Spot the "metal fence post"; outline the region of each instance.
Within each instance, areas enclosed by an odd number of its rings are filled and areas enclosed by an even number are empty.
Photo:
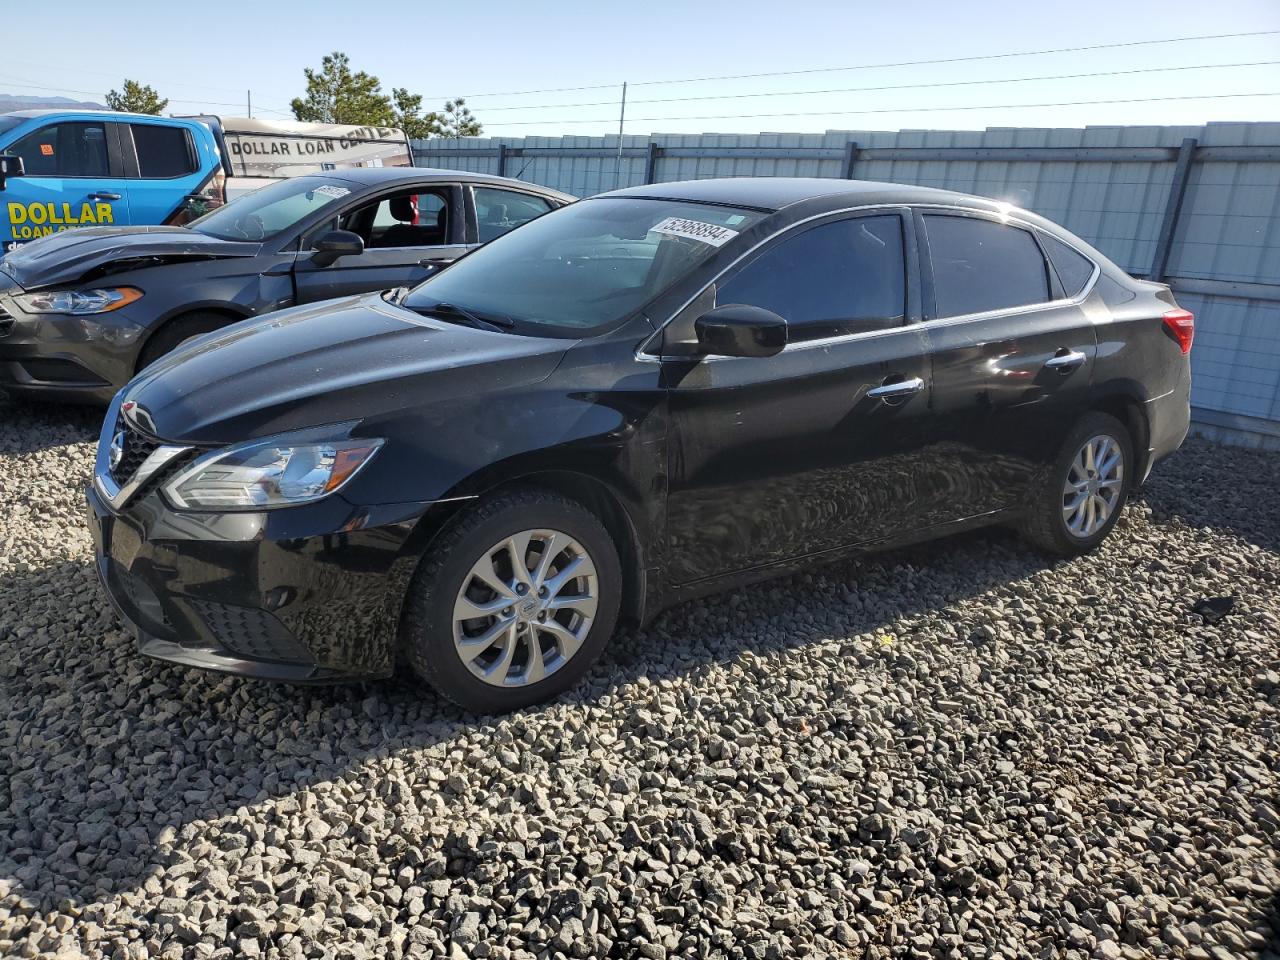
[[[1159,233],[1156,241],[1152,265],[1148,275],[1149,280],[1162,281],[1165,275],[1181,210],[1198,141],[1194,138],[1185,138],[1179,147],[1172,180]]]
[[[650,141],[647,146],[644,184],[653,184],[656,180],[656,169],[661,149],[656,142]]]
[[[848,141],[845,146],[845,151],[843,161],[843,178],[848,179],[854,179],[853,172],[858,157],[859,147],[857,143],[853,141]]]
[[[499,142],[497,149],[497,170],[496,172],[498,176],[505,176],[508,149],[505,142]]]

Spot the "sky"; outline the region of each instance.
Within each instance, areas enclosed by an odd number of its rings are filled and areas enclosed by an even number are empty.
[[[385,90],[402,86],[424,95],[424,108],[436,108],[449,97],[464,96],[489,137],[609,134],[618,131],[622,83],[628,82],[625,133],[736,133],[1202,123],[1235,120],[1280,120],[1280,0],[895,0],[828,2],[735,0],[510,2],[502,0],[443,5],[395,0],[259,4],[247,16],[229,12],[235,7],[116,0],[104,31],[101,0],[59,0],[56,16],[39,4],[19,4],[5,12],[6,54],[0,62],[0,93],[60,95],[99,101],[126,77],[150,84],[170,100],[169,112],[244,115],[248,90],[257,116],[289,118],[289,100],[305,91],[304,69],[336,49],[348,54],[354,67],[379,77]],[[1261,32],[1271,34],[1151,44],[1150,40]],[[1028,55],[1033,52],[1121,42],[1132,46]]]

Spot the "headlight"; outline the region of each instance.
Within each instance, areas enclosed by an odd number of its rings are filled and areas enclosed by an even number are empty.
[[[383,443],[382,439],[356,439],[294,445],[279,437],[271,440],[258,441],[204,456],[180,472],[163,487],[164,494],[178,509],[224,511],[268,509],[314,502],[338,490],[370,460]]]
[[[40,314],[60,314],[81,316],[115,311],[143,297],[142,291],[131,287],[120,287],[77,291],[65,290],[38,292],[17,296],[16,301],[28,312]]]

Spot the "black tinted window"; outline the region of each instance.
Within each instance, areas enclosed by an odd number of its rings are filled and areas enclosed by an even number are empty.
[[[966,217],[926,215],[925,221],[934,278],[934,294],[937,315],[944,317],[975,313],[1044,302],[1050,299],[1045,260],[1029,231],[986,220]]]
[[[764,252],[717,289],[716,305],[745,304],[766,308],[786,318],[793,329],[792,339],[811,339],[900,325],[905,318],[905,280],[901,219],[896,216],[872,216],[832,222],[808,230],[784,240]]]
[[[166,179],[179,177],[195,172],[198,168],[194,158],[188,133],[182,128],[154,125],[132,124],[131,128],[136,149],[140,176],[145,179]]]
[[[105,177],[109,175],[105,128],[102,123],[64,123],[45,127],[21,139],[8,152],[22,157],[26,175],[36,177]]]
[[[1047,234],[1041,233],[1041,239],[1045,249],[1056,271],[1064,289],[1065,297],[1074,297],[1082,291],[1093,274],[1094,264],[1084,256],[1063,242]]]
[[[480,242],[486,242],[548,212],[552,208],[545,199],[514,191],[477,187],[474,192]]]

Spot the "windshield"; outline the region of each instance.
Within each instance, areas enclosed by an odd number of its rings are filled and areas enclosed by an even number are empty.
[[[536,325],[535,335],[581,337],[594,328],[614,323],[633,312],[685,276],[729,240],[761,219],[762,214],[748,210],[669,200],[604,198],[579,202],[539,218],[487,244],[409,292],[402,305],[426,314],[442,303],[451,314],[459,308],[487,320],[506,320],[508,325]]]
[[[292,227],[313,213],[349,195],[353,185],[339,179],[319,176],[306,176],[281,181],[258,189],[235,199],[189,224],[190,229],[219,239],[261,241],[271,238]]]
[[[11,116],[0,115],[0,134],[3,134],[21,125],[28,118],[23,118]]]

